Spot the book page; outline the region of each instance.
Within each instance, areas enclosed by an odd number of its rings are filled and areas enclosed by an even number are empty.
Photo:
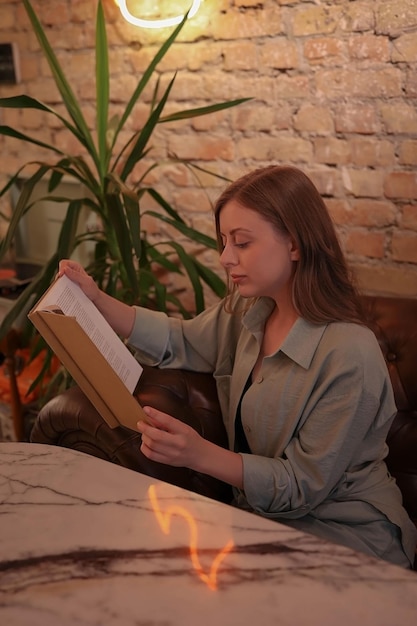
[[[78,323],[107,361],[132,394],[142,372],[142,367],[96,307],[77,284],[64,275],[56,280],[37,304],[33,310],[58,312],[62,311],[65,315],[74,317]]]

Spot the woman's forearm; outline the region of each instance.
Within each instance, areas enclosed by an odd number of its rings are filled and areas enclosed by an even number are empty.
[[[118,335],[124,338],[129,337],[133,328],[135,317],[135,309],[131,306],[124,303],[101,291],[99,291],[97,296],[94,300],[94,303],[99,310]]]
[[[241,455],[224,448],[205,440],[204,449],[204,453],[200,455],[197,461],[193,465],[192,469],[204,473],[229,484],[239,489],[243,489],[243,461]]]

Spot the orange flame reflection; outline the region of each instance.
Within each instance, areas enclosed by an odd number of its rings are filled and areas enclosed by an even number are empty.
[[[197,525],[193,516],[183,507],[176,505],[172,505],[164,512],[162,512],[157,498],[155,486],[151,485],[148,490],[148,494],[153,508],[159,524],[164,534],[169,534],[170,530],[171,517],[174,515],[181,516],[185,519],[189,526],[190,532],[190,540],[189,545],[192,564],[198,576],[211,590],[217,590],[217,573],[221,563],[234,546],[233,540],[229,540],[222,550],[217,554],[212,563],[210,568],[209,573],[205,573],[198,557],[197,536]]]

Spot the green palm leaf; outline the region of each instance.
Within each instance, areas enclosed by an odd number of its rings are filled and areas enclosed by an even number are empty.
[[[181,221],[174,220],[154,211],[147,211],[143,213],[149,215],[150,215],[160,220],[165,222],[180,232],[191,240],[204,246],[211,249],[217,249],[217,241],[213,238],[200,232],[193,228],[188,226]]]
[[[25,134],[15,130],[8,126],[0,126],[0,135],[12,137],[22,141],[25,141],[53,151],[58,154],[62,155],[64,153],[54,146],[33,138]]]
[[[203,312],[205,303],[204,298],[204,293],[198,272],[195,265],[193,257],[190,256],[180,244],[173,242],[169,242],[169,245],[174,249],[178,256],[187,273],[193,288],[194,294],[196,313]]]
[[[151,114],[147,121],[133,146],[120,175],[122,180],[126,180],[127,177],[131,172],[136,163],[142,158],[145,147],[158,121],[167,101],[175,79],[175,75],[171,80],[160,101]]]
[[[99,157],[99,168],[101,180],[104,180],[108,165],[110,154],[108,150],[107,141],[108,112],[109,104],[109,78],[108,55],[107,39],[103,9],[101,3],[99,3],[97,12],[96,29],[96,106],[97,126]]]
[[[176,112],[160,118],[159,123],[163,123],[189,119],[195,117],[202,116],[216,112],[233,107],[251,100],[251,98],[243,98],[224,102],[197,108]]]
[[[62,97],[65,106],[78,131],[79,135],[83,137],[86,146],[88,146],[90,153],[97,167],[99,167],[97,154],[92,137],[73,91],[67,80],[54,52],[34,11],[29,0],[23,0],[24,5],[36,36],[54,77],[56,85]]]
[[[44,111],[53,115],[65,125],[71,133],[75,135],[80,142],[88,149],[88,145],[85,141],[84,137],[75,126],[74,126],[54,109],[42,102],[36,99],[26,95],[19,95],[7,98],[0,98],[0,107],[5,108],[9,108],[30,109]],[[54,149],[51,145],[45,144],[45,146]]]
[[[116,129],[114,134],[112,148],[114,145],[119,133],[124,126],[140,96],[151,78],[154,76],[155,69],[176,39],[185,24],[187,19],[187,14],[182,21],[174,30],[168,38],[162,45],[143,74],[129,101]]]

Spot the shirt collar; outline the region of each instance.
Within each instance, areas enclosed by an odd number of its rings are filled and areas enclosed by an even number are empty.
[[[299,317],[291,329],[277,353],[281,351],[294,361],[305,369],[309,368],[313,358],[327,325],[328,324],[313,324],[303,318]],[[249,310],[244,316],[242,321],[245,328],[253,334],[260,342],[262,338],[265,321],[274,307],[273,301],[267,298],[260,298]]]

